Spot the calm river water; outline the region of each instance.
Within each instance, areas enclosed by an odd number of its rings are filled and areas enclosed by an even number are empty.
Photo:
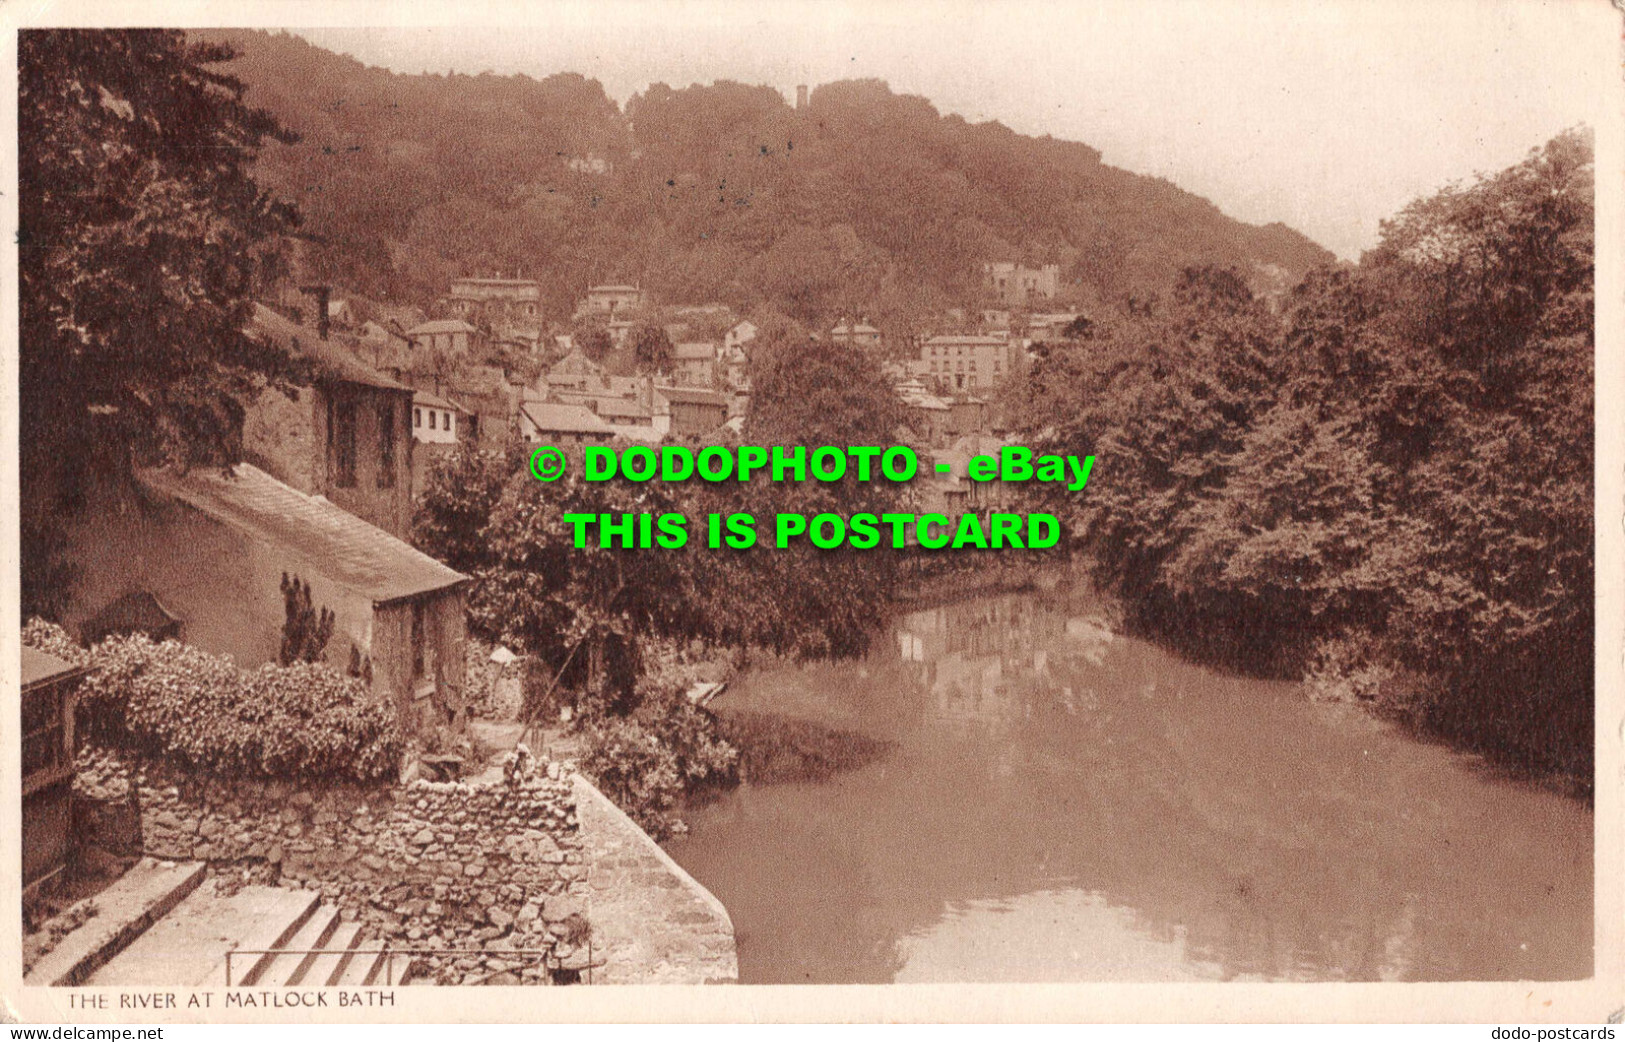
[[[1112,633],[1089,598],[1028,594],[983,597],[899,617],[865,662],[754,671],[717,700],[718,711],[765,711],[863,733],[893,743],[878,760],[817,783],[747,785],[686,815],[693,831],[668,849],[730,909],[736,929],[743,982],[1572,979],[1592,972],[1592,814],[1583,804],[1493,776],[1468,758],[1413,739],[1354,710],[1309,703],[1293,685],[1234,678],[1190,665],[1147,643]]]

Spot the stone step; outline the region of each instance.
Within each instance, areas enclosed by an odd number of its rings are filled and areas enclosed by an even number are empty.
[[[263,954],[249,954],[231,960],[231,983],[236,985],[249,975],[263,976],[264,970],[277,956],[263,953],[267,949],[289,947],[292,939],[315,914],[320,905],[320,895],[313,891],[286,890],[264,888],[272,891],[272,895],[263,895],[265,913],[232,949]],[[206,982],[226,983],[226,959],[222,956],[216,973],[212,973]],[[249,887],[240,892],[239,896],[258,888]],[[261,895],[251,900],[262,900]]]
[[[66,986],[83,984],[91,975],[130,946],[156,921],[162,918],[198,888],[206,876],[206,865],[200,862],[175,863],[145,857],[94,898],[97,914],[65,936],[29,970],[25,985]]]
[[[362,938],[361,924],[357,922],[340,922],[324,946],[326,950],[301,969],[297,977],[288,979],[289,985],[299,984],[318,987],[333,985],[351,959],[354,949],[359,946]]]
[[[317,893],[251,885],[228,894],[220,891],[218,878],[208,880],[147,930],[143,935],[89,978],[86,983],[101,986],[161,985],[172,986],[224,986],[227,954],[235,950],[277,947],[300,928],[318,905]],[[232,959],[233,980],[239,979],[259,959],[245,956]]]
[[[379,950],[382,945],[378,942],[367,942],[363,947],[365,951],[355,952],[335,983],[338,987],[364,986],[386,979],[385,964],[388,954]]]
[[[323,948],[338,924],[338,908],[328,905],[320,905],[294,935],[276,947],[285,947],[288,952],[260,959],[238,982],[243,985],[263,984],[272,987],[286,986],[297,980],[303,968],[318,957],[313,950]]]

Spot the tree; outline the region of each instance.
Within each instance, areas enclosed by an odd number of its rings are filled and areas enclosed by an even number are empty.
[[[1584,782],[1591,765],[1593,624],[1593,162],[1587,134],[1568,131],[1508,170],[1416,201],[1383,227],[1382,240],[1354,268],[1315,271],[1292,292],[1279,319],[1260,307],[1233,272],[1193,271],[1163,300],[1100,323],[1087,346],[1063,341],[1033,367],[1030,384],[1034,430],[1051,430],[1056,450],[1099,454],[1090,489],[1059,504],[1091,553],[1098,580],[1122,595],[1139,623],[1187,648],[1253,671],[1295,675],[1307,668],[1359,678],[1356,689],[1417,722],[1518,766],[1556,769]]]
[[[876,607],[889,601],[895,574],[896,554],[845,548],[822,550],[803,542],[781,549],[760,544],[749,550],[707,553],[698,561],[695,587],[723,642],[739,646],[757,646],[806,658],[861,655],[873,634]],[[811,340],[794,324],[764,319],[751,352],[752,399],[744,430],[746,443],[812,450],[822,446],[893,446],[903,422],[903,409],[873,355],[850,344]],[[899,509],[904,487],[879,479],[861,483],[851,471],[842,481],[772,482],[758,476],[743,485],[696,483],[694,513],[750,513],[763,537],[770,540],[775,514],[881,514]]]
[[[331,637],[336,620],[333,612],[325,607],[318,612],[312,603],[310,584],[284,572],[279,586],[284,597],[285,617],[282,642],[278,658],[279,664],[286,666],[299,662],[313,663],[323,660],[326,646]]]
[[[677,636],[686,639],[709,634],[707,621],[696,612],[689,569],[692,557],[677,550],[599,545],[597,525],[592,527],[584,547],[575,546],[575,526],[565,521],[564,514],[652,515],[679,512],[676,487],[658,482],[638,486],[620,479],[590,483],[582,480],[583,464],[577,449],[562,478],[543,484],[522,471],[509,480],[480,536],[489,549],[491,564],[479,571],[469,610],[475,630],[539,658],[579,687],[605,695],[623,712],[630,710],[640,669],[641,641],[646,636]]]
[[[609,331],[603,324],[594,322],[578,327],[573,334],[573,344],[591,361],[601,364],[607,359],[614,345]]]
[[[472,575],[493,564],[492,550],[482,533],[509,480],[523,464],[517,448],[501,453],[480,450],[473,442],[462,442],[455,451],[434,462],[425,484],[414,519],[412,541],[419,550],[459,571]]]
[[[673,345],[665,329],[659,325],[645,324],[637,329],[634,340],[635,361],[639,370],[644,373],[666,374],[671,370],[673,362]]]
[[[176,30],[29,30],[19,34],[20,465],[23,496],[33,509],[53,516],[80,503],[85,478],[92,473],[118,478],[144,463],[228,464],[240,458],[244,402],[269,383],[292,393],[297,368],[280,349],[245,335],[256,281],[278,269],[278,237],[295,224],[295,214],[262,191],[249,173],[258,150],[266,140],[294,140],[268,114],[243,104],[243,84],[210,68],[233,55],[226,47],[190,43]],[[24,606],[46,606],[53,592],[41,583],[54,569],[48,520],[24,528]]]

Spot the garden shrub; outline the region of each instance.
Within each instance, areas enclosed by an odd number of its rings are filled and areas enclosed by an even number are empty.
[[[23,645],[54,656],[75,666],[87,666],[90,661],[89,652],[58,625],[38,618],[31,618],[22,626],[21,641]]]
[[[362,682],[320,664],[268,665],[245,671],[228,660],[175,641],[155,643],[143,635],[111,637],[88,650],[76,647],[60,628],[35,620],[23,629],[24,643],[64,658],[71,645],[77,662],[91,667],[81,686],[78,720],[82,733],[97,741],[160,758],[187,769],[208,773],[278,777],[345,777],[366,781],[389,777],[396,771],[404,745],[392,705]]]

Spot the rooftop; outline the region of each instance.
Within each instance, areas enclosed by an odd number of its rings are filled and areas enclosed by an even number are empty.
[[[195,469],[185,474],[164,468],[141,471],[141,482],[260,542],[294,553],[310,569],[380,605],[451,587],[467,580],[465,576],[319,496],[307,496],[251,465],[244,463],[236,465],[234,477],[213,469]]]
[[[568,433],[612,434],[613,429],[585,406],[558,402],[526,402],[520,407],[538,431]]]
[[[503,369],[495,366],[476,365],[470,366],[465,365],[459,368],[446,383],[453,391],[473,395],[495,395],[508,393],[511,389]]]
[[[678,360],[706,360],[716,358],[716,344],[709,342],[682,342],[674,345],[674,357]]]
[[[574,393],[567,391],[560,391],[557,396],[557,400],[565,404],[578,404],[590,409],[603,418],[651,418],[654,414],[654,410],[643,402],[610,394],[597,395]]]
[[[663,387],[657,387],[656,391],[672,403],[713,405],[726,408],[727,400],[726,395],[697,388],[677,387]]]
[[[475,327],[459,319],[442,319],[425,322],[406,330],[407,336],[429,335],[443,333],[455,333],[459,332],[470,333],[477,332]]]
[[[57,657],[25,645],[21,649],[21,685],[24,690],[81,672],[82,668]]]
[[[996,346],[1001,347],[1008,346],[1007,340],[997,337],[977,335],[944,335],[932,337],[926,341],[926,345],[937,346]]]
[[[469,410],[452,400],[427,391],[419,390],[414,394],[413,401],[414,405],[453,411],[469,415]]]
[[[602,372],[602,367],[588,359],[577,347],[572,347],[571,351],[551,367],[548,371],[548,376],[559,375],[594,375]]]
[[[247,333],[277,343],[291,354],[313,362],[320,379],[357,383],[383,389],[410,391],[407,387],[391,379],[358,357],[336,340],[322,340],[317,330],[297,324],[274,310],[256,303]]]

